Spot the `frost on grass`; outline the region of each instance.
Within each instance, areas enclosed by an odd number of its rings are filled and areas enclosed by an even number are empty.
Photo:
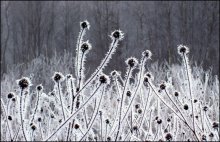
[[[183,45],[178,45],[176,53],[180,55],[181,60],[180,64],[174,64],[170,65],[166,63],[160,65],[156,62],[149,64],[148,61],[153,55],[149,49],[140,54],[141,58],[137,59],[133,57],[126,59],[124,67],[128,69],[124,75],[119,71],[114,70],[108,75],[104,74],[103,71],[110,61],[119,45],[123,40],[124,35],[122,31],[116,30],[110,34],[111,40],[109,50],[95,71],[86,80],[85,75],[86,57],[92,47],[88,40],[84,40],[85,33],[90,27],[88,20],[80,23],[80,31],[76,47],[76,56],[74,61],[68,52],[62,57],[54,57],[48,62],[44,57],[40,57],[27,64],[27,70],[23,70],[22,67],[14,66],[9,73],[4,75],[1,81],[1,141],[34,141],[38,140],[43,141],[136,141],[157,141],[161,140],[165,141],[219,141],[219,80],[217,76],[212,76],[210,71],[205,71],[200,67],[190,65],[189,55],[193,54],[187,46]],[[27,77],[20,77],[26,74]],[[145,68],[147,63],[148,68]]]

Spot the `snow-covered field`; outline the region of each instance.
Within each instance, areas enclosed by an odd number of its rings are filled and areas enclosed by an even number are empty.
[[[89,28],[89,23],[85,21],[81,23],[81,28],[76,47],[76,57],[74,58],[67,53],[62,57],[54,57],[48,61],[47,59],[40,57],[32,61],[26,65],[15,65],[8,73],[4,75],[1,81],[1,140],[26,141],[86,141],[156,141],[160,140],[175,141],[207,141],[219,141],[219,77],[211,75],[211,70],[205,72],[200,66],[191,66],[188,57],[193,54],[185,45],[179,45],[176,51],[179,56],[181,63],[170,65],[166,63],[160,65],[156,62],[149,64],[149,62],[154,53],[148,50],[143,51],[139,59],[131,57],[125,61],[126,73],[122,74],[118,71],[113,70],[108,76],[102,72],[106,68],[121,42],[123,42],[123,33],[119,29],[111,33],[112,42],[108,52],[94,73],[85,78],[86,55],[92,50],[90,43],[82,39]]]

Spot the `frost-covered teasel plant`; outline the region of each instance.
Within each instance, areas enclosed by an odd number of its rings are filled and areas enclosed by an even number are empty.
[[[88,39],[84,39],[86,34],[91,27],[88,21],[80,22],[80,30],[76,45],[76,54],[74,63],[69,66],[74,66],[74,70],[67,72],[65,66],[58,72],[53,70],[49,77],[41,84],[35,84],[35,78],[23,77],[17,81],[17,85],[13,82],[11,82],[13,90],[3,88],[9,88],[6,82],[10,79],[6,79],[2,81],[2,89],[5,90],[1,95],[1,140],[4,141],[219,141],[219,80],[217,76],[212,76],[210,71],[205,71],[201,68],[192,66],[189,58],[192,54],[187,46],[183,45],[178,45],[176,54],[179,54],[181,61],[179,65],[175,64],[171,65],[167,64],[160,65],[156,62],[150,63],[154,58],[154,53],[147,49],[140,54],[140,58],[131,57],[126,60],[124,66],[126,73],[113,69],[109,74],[105,74],[104,70],[110,62],[121,42],[123,42],[124,34],[121,30],[115,30],[110,35],[111,41],[108,52],[92,74],[85,78],[86,59],[88,54],[90,54],[94,48]],[[70,58],[74,57],[64,56]]]

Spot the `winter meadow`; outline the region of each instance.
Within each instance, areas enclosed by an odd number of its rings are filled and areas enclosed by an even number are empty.
[[[52,86],[41,84],[32,84],[33,76],[23,77],[15,81],[11,81],[6,78],[2,82],[2,87],[7,89],[11,85],[16,87],[8,92],[7,96],[1,96],[1,139],[11,141],[107,141],[192,141],[219,141],[219,79],[208,72],[199,67],[194,67],[190,65],[189,56],[192,54],[189,47],[181,44],[177,46],[176,52],[179,56],[181,63],[180,65],[172,65],[160,66],[155,63],[146,67],[149,61],[154,54],[149,50],[143,51],[138,58],[130,57],[125,62],[126,74],[121,74],[120,70],[114,70],[109,74],[105,74],[103,71],[109,64],[123,41],[124,35],[123,31],[117,30],[113,31],[110,36],[111,40],[109,50],[94,72],[94,73],[85,79],[86,57],[92,49],[92,46],[88,40],[83,38],[88,31],[89,33],[90,25],[88,21],[84,21],[80,23],[80,30],[76,47],[76,56],[73,63],[76,71],[72,74],[65,74],[61,72],[56,72],[44,80]],[[32,68],[38,68],[39,64],[34,62],[29,66]],[[68,60],[67,52],[66,59],[61,60]],[[52,89],[45,88],[45,85]],[[43,62],[39,63],[44,66]]]

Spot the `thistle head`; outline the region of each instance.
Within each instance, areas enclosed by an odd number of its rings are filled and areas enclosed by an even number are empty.
[[[36,90],[40,92],[41,90],[42,92],[43,88],[42,84],[36,86]]]
[[[176,48],[178,49],[178,53],[181,55],[188,54],[189,52],[189,48],[187,46],[183,45],[180,45]]]
[[[152,52],[149,50],[145,50],[142,54],[143,58],[150,59],[151,59],[152,55]]]
[[[109,84],[110,83],[110,79],[107,75],[103,74],[102,73],[99,77],[99,80],[101,84]]]
[[[128,66],[132,68],[136,67],[138,64],[138,60],[136,58],[132,57],[130,58],[129,58],[125,61]]]
[[[61,72],[55,72],[52,78],[53,79],[55,83],[62,82],[64,79],[65,78]]]
[[[119,40],[119,41],[123,39],[124,37],[124,33],[120,30],[116,30],[112,32],[110,38],[111,36],[112,40]]]
[[[81,51],[84,53],[89,51],[89,49],[90,51],[92,47],[90,43],[88,42],[90,41],[85,41],[87,42],[83,42],[81,46]]]
[[[31,86],[32,86],[30,79],[27,77],[22,77],[21,79],[17,80],[17,83],[21,90],[22,89],[23,90],[29,88]]]
[[[89,29],[90,27],[90,25],[88,21],[86,20],[82,22],[80,22],[80,25],[81,29]]]
[[[8,97],[7,95],[8,99],[12,99],[15,95],[15,93],[13,92],[8,93]]]

